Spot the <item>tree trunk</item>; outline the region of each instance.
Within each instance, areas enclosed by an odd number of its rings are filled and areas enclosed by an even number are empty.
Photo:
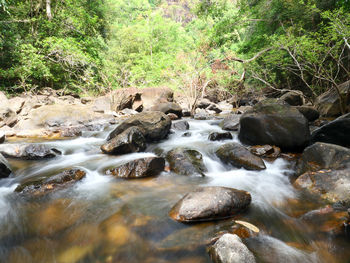
[[[51,0],[46,0],[46,12],[48,20],[51,20],[52,19],[51,6]]]

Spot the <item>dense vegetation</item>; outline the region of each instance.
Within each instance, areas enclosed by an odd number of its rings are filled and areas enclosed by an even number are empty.
[[[301,89],[312,97],[349,79],[350,65],[350,0],[202,0],[194,1],[180,0],[174,1],[148,0],[0,0],[0,89],[13,93],[49,87],[77,92],[106,92],[111,89],[133,86],[141,87],[166,85],[182,89],[218,86],[231,91],[241,92],[246,87],[269,87],[273,89]]]

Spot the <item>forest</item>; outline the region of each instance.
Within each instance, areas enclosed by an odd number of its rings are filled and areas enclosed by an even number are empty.
[[[232,93],[242,93],[248,88],[299,89],[312,98],[329,89],[336,88],[341,83],[349,79],[350,65],[349,59],[350,49],[350,1],[346,0],[207,0],[188,1],[138,0],[125,1],[115,0],[0,0],[0,89],[10,94],[39,90],[46,87],[82,94],[102,94],[111,90],[129,87],[153,87],[166,86],[175,89],[184,89],[193,82],[204,83],[211,87],[219,87]]]

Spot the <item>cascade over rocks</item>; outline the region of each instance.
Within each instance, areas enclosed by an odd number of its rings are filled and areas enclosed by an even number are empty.
[[[165,159],[161,157],[149,157],[147,158],[143,158],[131,161],[127,163],[112,169],[107,170],[106,173],[108,175],[112,175],[120,178],[124,178],[128,179],[148,177],[157,175],[163,171],[165,166]]]
[[[139,114],[132,116],[124,121],[113,130],[109,135],[107,140],[110,140],[127,129],[135,126],[141,131],[145,138],[147,142],[151,142],[161,140],[165,138],[169,133],[171,125],[171,121],[168,116],[161,112],[153,111],[155,112],[149,111],[151,112],[143,112]]]
[[[126,129],[126,130],[119,134],[114,137],[101,146],[101,149],[104,153],[109,154],[119,155],[124,154],[135,152],[140,152],[145,150],[146,148],[146,140],[141,131],[138,127],[133,126]]]
[[[243,114],[240,120],[240,124],[239,139],[244,143],[250,145],[265,145],[263,144],[274,145],[284,150],[291,151],[300,151],[306,146],[309,141],[310,135],[308,120],[296,109],[286,104],[278,103],[273,100],[267,100],[257,104],[250,110]]]
[[[244,147],[237,143],[228,143],[224,145],[218,148],[217,152],[216,150],[216,154],[219,158],[219,159],[225,163],[230,164],[235,167],[240,168],[244,168],[248,170],[262,170],[266,169],[266,167],[262,159],[258,156],[254,155],[248,150]]]
[[[299,166],[298,173],[301,174],[308,172],[317,171],[323,169],[342,169],[346,167],[350,167],[350,149],[336,145],[326,143],[318,142],[310,146],[305,149],[299,162]]]
[[[184,175],[196,175],[198,174],[204,176],[204,173],[208,171],[204,165],[202,154],[195,150],[188,149],[179,147],[168,152],[166,158],[170,166],[170,170],[177,174]]]
[[[28,160],[36,160],[40,159],[53,158],[62,153],[59,150],[55,149],[43,144],[3,144],[1,145],[0,146],[0,153],[9,158],[16,158]]]
[[[188,222],[209,221],[231,217],[247,209],[251,201],[251,196],[248,192],[226,187],[201,187],[194,191],[187,194],[173,206],[169,214],[172,219],[182,222]]]
[[[349,113],[342,116],[315,130],[311,135],[311,143],[319,142],[323,142],[328,143],[340,145],[346,147],[350,147],[350,113]]]
[[[2,154],[0,154],[0,179],[8,177],[11,173],[12,172],[10,168],[9,164]]]
[[[219,238],[209,249],[209,254],[211,258],[214,263],[256,263],[254,256],[238,236],[234,234],[225,234]]]

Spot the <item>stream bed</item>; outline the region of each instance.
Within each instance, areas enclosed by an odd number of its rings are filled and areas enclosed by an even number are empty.
[[[156,144],[151,144],[144,153],[136,153],[119,156],[110,156],[101,153],[100,148],[109,133],[116,126],[97,132],[85,132],[81,137],[69,140],[47,141],[38,143],[47,144],[61,151],[62,155],[51,159],[36,161],[28,161],[9,159],[14,177],[0,180],[0,262],[13,263],[17,262],[54,263],[98,262],[193,263],[211,262],[206,249],[212,238],[222,231],[230,231],[234,225],[234,219],[242,220],[255,225],[260,229],[259,235],[245,240],[246,245],[254,254],[258,262],[350,262],[350,243],[341,237],[331,234],[319,228],[325,227],[322,222],[306,222],[300,219],[302,215],[312,210],[326,206],[318,201],[295,189],[290,182],[289,177],[293,171],[289,161],[279,158],[273,161],[264,161],[267,169],[262,171],[249,171],[225,165],[216,157],[215,152],[218,147],[230,141],[238,142],[237,133],[232,133],[234,139],[222,141],[208,141],[208,135],[212,132],[223,132],[216,120],[202,121],[188,119],[191,136],[183,137],[184,131],[174,131],[167,139]],[[218,221],[193,224],[183,224],[172,220],[168,215],[171,208],[180,198],[199,186],[226,186],[248,191],[252,197],[252,202],[248,211],[233,218]],[[104,174],[105,170],[134,159],[155,156],[155,153],[165,153],[179,146],[186,147],[199,151],[203,156],[203,161],[208,171],[205,177],[197,176],[182,176],[166,171],[156,177],[131,180],[118,179]],[[13,192],[17,185],[29,179],[49,176],[70,168],[78,168],[84,170],[87,174],[84,179],[67,188],[41,196],[28,196]]]

